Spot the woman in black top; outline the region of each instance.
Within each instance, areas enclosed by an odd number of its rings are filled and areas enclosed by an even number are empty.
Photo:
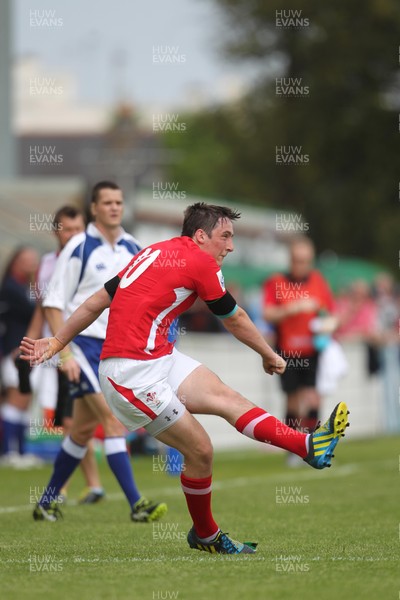
[[[2,448],[3,454],[2,463],[17,462],[18,456],[24,454],[24,435],[27,422],[27,412],[30,400],[30,393],[20,393],[18,373],[14,361],[18,354],[19,341],[26,332],[35,308],[35,276],[38,266],[39,256],[34,248],[22,247],[15,251],[6,267],[0,287],[0,333],[2,358],[1,363],[1,376],[3,389],[6,393],[6,398],[1,407],[2,427],[3,433]]]

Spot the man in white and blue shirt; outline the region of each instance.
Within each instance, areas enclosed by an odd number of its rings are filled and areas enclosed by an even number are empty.
[[[48,309],[45,314],[50,315],[53,320],[58,318],[57,312],[64,313],[66,319],[89,297],[104,285],[105,281],[112,277],[122,269],[140,249],[139,243],[122,229],[113,244],[101,232],[101,223],[89,223],[86,231],[73,237],[59,256],[54,274],[50,282],[49,289],[43,302],[43,307]],[[65,361],[64,369],[70,376],[70,380],[76,382],[76,397],[92,393],[100,393],[97,375],[98,363],[96,357],[100,352],[105,337],[109,311],[105,311],[95,322],[74,339],[70,350],[63,354]],[[74,360],[68,363],[71,352]],[[80,379],[78,379],[78,369],[80,369]]]
[[[108,462],[126,496],[130,506],[132,520],[150,522],[158,519],[168,510],[165,504],[152,502],[141,496],[134,482],[122,425],[113,415],[101,393],[98,377],[98,368],[101,350],[106,334],[108,311],[104,311],[93,323],[78,336],[60,354],[61,368],[72,383],[75,399],[73,411],[73,423],[70,435],[65,438],[55,462],[53,475],[33,514],[35,519],[55,521],[60,513],[55,501],[62,487],[86,453],[86,445],[93,434],[95,427],[101,422],[105,433],[104,447]],[[54,334],[75,309],[120,271],[141,248],[137,240],[122,229],[123,199],[122,192],[116,183],[105,181],[99,183],[93,188],[91,206],[93,222],[88,225],[86,232],[74,236],[61,252],[43,304],[45,315]]]

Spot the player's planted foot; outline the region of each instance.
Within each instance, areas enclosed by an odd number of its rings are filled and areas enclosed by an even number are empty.
[[[340,402],[335,408],[326,422],[312,433],[309,438],[309,450],[308,454],[303,460],[316,469],[321,469],[331,466],[331,458],[334,457],[333,452],[340,438],[345,435],[345,429],[349,426],[348,419],[349,412],[347,406],[344,402]]]
[[[33,512],[33,516],[34,520],[47,521],[54,522],[58,520],[63,517],[62,513],[56,501],[52,501],[48,506],[44,506],[37,504]]]
[[[103,489],[99,488],[94,488],[86,487],[80,495],[78,500],[78,504],[92,504],[96,503],[105,498],[105,493]]]
[[[219,531],[214,540],[206,543],[198,537],[193,527],[192,528],[187,535],[187,540],[191,548],[212,553],[230,554],[249,553],[255,553],[256,551],[257,544],[251,542],[243,543],[233,540],[225,533]]]
[[[166,513],[168,509],[166,503],[156,503],[149,500],[143,497],[141,497],[132,507],[131,517],[132,521],[137,522],[151,522],[159,520]]]

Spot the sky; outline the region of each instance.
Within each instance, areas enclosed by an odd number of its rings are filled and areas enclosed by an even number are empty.
[[[78,81],[78,101],[105,105],[125,98],[140,107],[155,103],[161,106],[183,105],[200,96],[210,99],[220,99],[240,88],[243,81],[249,80],[250,72],[247,65],[237,65],[224,59],[220,50],[225,24],[224,19],[213,0],[51,0],[45,1],[13,0],[14,57],[33,55],[40,59],[44,67],[53,73],[58,70],[72,72]]]

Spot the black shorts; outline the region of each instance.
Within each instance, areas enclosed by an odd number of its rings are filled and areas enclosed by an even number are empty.
[[[287,363],[287,367],[284,373],[280,376],[281,386],[283,390],[286,394],[294,393],[300,389],[310,387],[315,389],[318,363],[318,353],[311,356],[306,356],[299,358],[286,357],[286,353],[280,351],[279,353],[284,357]]]

